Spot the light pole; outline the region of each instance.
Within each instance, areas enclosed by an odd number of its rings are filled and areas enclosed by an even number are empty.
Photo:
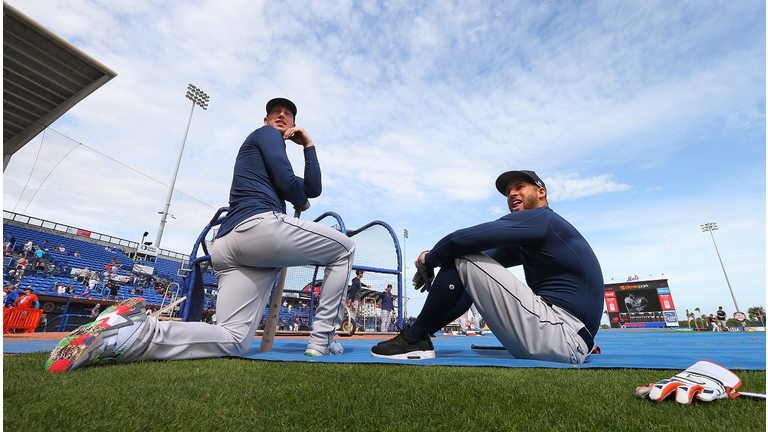
[[[192,101],[192,105],[184,136],[179,153],[165,205],[164,210],[158,213],[162,215],[155,243],[155,247],[159,250],[164,228],[166,223],[171,200],[173,193],[177,176],[182,158],[183,152],[195,106],[196,105],[200,106],[203,110],[207,110],[208,102],[210,97],[205,93],[190,83],[187,90],[186,97]]]
[[[720,264],[725,276],[726,281],[734,303],[736,310],[735,312],[739,312],[741,311],[737,303],[726,272],[721,258],[712,232],[718,228],[716,223],[706,223],[701,225],[702,232],[709,232],[713,241]]]
[[[403,245],[403,279],[405,286],[403,291],[406,293],[403,306],[403,310],[401,315],[401,319],[408,319],[407,310],[407,304],[408,300],[407,295],[408,290],[407,285],[408,285],[407,280],[407,268],[406,240],[408,237],[408,230],[404,228],[403,232],[404,236]]]

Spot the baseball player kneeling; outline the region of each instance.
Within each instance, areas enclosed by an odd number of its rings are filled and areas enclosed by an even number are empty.
[[[249,350],[276,278],[283,267],[325,264],[322,293],[305,351],[308,356],[343,354],[343,347],[333,338],[343,319],[346,285],[354,258],[355,244],[347,236],[334,228],[288,216],[286,212],[286,200],[299,212],[310,208],[309,198],[318,197],[322,190],[321,173],[314,143],[306,131],[295,123],[297,108],[293,102],[284,98],[274,98],[267,103],[264,125],[252,132],[241,146],[235,161],[229,201],[229,211],[211,248],[211,259],[219,285],[216,307],[217,326],[199,322],[162,321],[146,314],[146,301],[136,296],[108,308],[92,322],[75,330],[52,350],[45,368],[52,372],[68,371],[108,360],[123,363],[151,360],[178,360],[243,355]],[[286,153],[286,141],[301,145],[304,156],[304,178],[296,176]]]
[[[496,181],[496,189],[506,197],[510,213],[497,220],[456,231],[443,238],[429,251],[422,252],[416,261],[417,273],[413,279],[415,288],[430,291],[418,319],[393,339],[379,343],[371,349],[372,356],[402,359],[435,358],[435,351],[429,336],[465,313],[473,302],[493,333],[514,357],[579,364],[595,349],[594,340],[602,316],[604,292],[603,278],[598,260],[588,243],[575,228],[548,206],[545,184],[534,171],[511,171],[501,174]],[[520,281],[506,268],[521,265],[525,269],[526,283]],[[437,266],[441,271],[434,275]]]

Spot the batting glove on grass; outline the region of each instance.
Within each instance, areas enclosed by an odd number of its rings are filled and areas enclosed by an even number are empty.
[[[434,279],[434,269],[428,266],[425,262],[426,257],[429,251],[424,251],[419,256],[414,263],[417,270],[416,274],[413,276],[412,281],[414,287],[422,293],[429,290]]]
[[[710,402],[718,399],[735,398],[741,394],[735,391],[741,384],[739,377],[729,370],[717,364],[708,361],[702,360],[671,378],[643,387],[638,387],[635,394],[641,398],[648,398],[654,401],[661,401],[674,393],[676,403],[688,405],[696,398],[701,401]]]

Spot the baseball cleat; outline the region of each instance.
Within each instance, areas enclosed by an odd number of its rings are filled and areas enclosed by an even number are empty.
[[[415,339],[407,335],[408,325],[397,336],[389,340],[381,342],[371,348],[371,354],[375,357],[408,360],[419,360],[435,358],[435,354],[434,347],[429,336],[423,339]]]
[[[316,356],[331,355],[339,355],[343,354],[344,350],[343,346],[338,342],[334,340],[326,347],[318,346],[320,345],[309,344],[304,354],[307,356],[318,357]]]
[[[145,298],[130,298],[110,307],[103,312],[92,322],[79,327],[58,343],[51,353],[45,368],[50,372],[62,372],[76,369],[102,361],[113,360],[122,354],[135,340],[138,335],[138,331],[146,321],[146,311]]]

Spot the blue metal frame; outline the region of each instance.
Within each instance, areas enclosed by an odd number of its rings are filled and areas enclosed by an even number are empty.
[[[181,295],[186,296],[186,300],[182,303],[180,315],[182,321],[199,321],[204,303],[204,287],[196,285],[200,264],[204,262],[210,262],[211,258],[204,239],[213,227],[222,224],[227,215],[221,215],[229,211],[229,207],[221,207],[217,212],[198,237],[191,250],[187,272],[180,286]],[[398,327],[403,328],[403,317],[402,310],[403,303],[402,256],[399,241],[393,229],[386,222],[375,220],[355,230],[348,231],[341,217],[336,212],[324,212],[313,221],[317,223],[328,217],[335,219],[339,231],[351,237],[375,225],[380,225],[388,231],[393,241],[397,257],[397,270],[362,266],[351,266],[356,270],[371,271],[381,273],[397,275],[397,284],[398,310],[402,312],[398,314]],[[315,296],[313,287],[310,292],[310,322],[314,321],[313,316]],[[319,266],[316,266],[312,282],[312,288],[316,280]],[[198,257],[197,255],[201,246],[205,255]]]

